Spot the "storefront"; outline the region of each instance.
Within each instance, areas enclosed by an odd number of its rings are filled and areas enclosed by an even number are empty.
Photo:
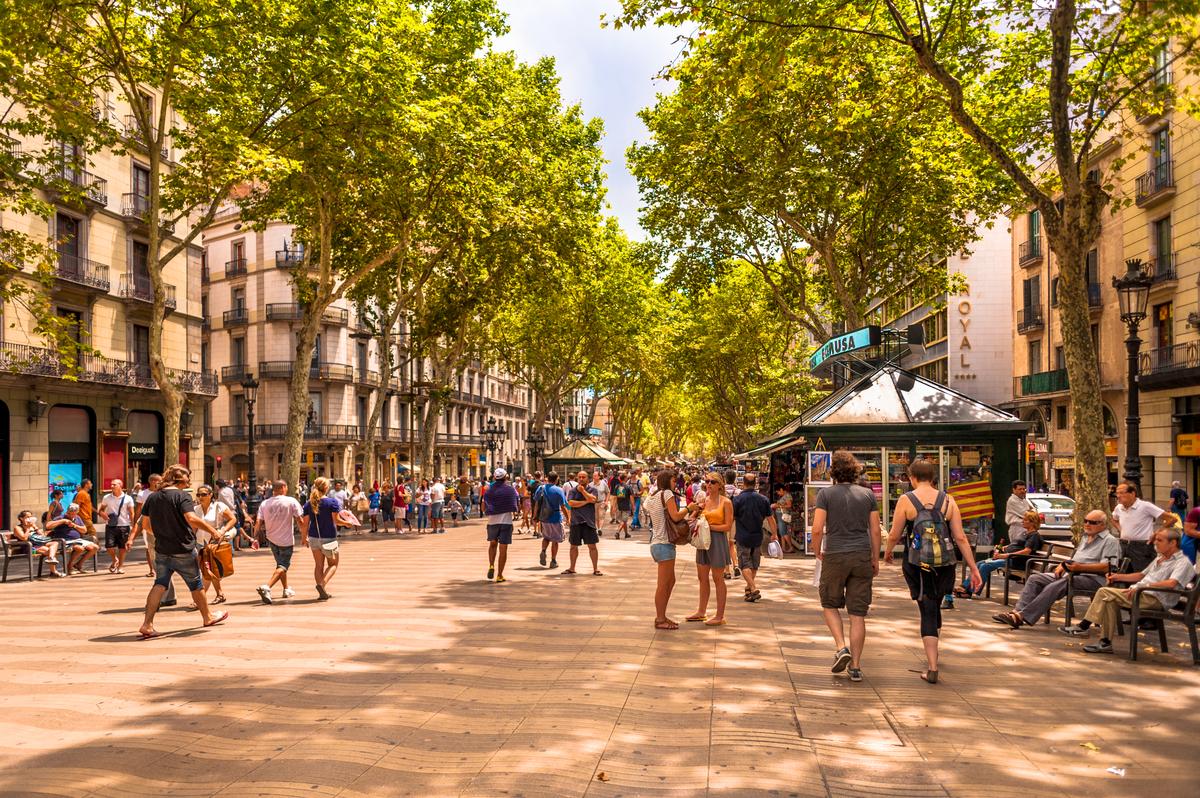
[[[84,479],[95,479],[96,464],[95,415],[91,408],[81,406],[55,405],[47,413],[48,437],[48,495],[56,489],[61,489],[68,500],[73,496]]]
[[[940,484],[964,509],[965,528],[978,548],[993,544],[1013,480],[1024,477],[1027,422],[948,388],[887,365],[835,393],[790,423],[756,449],[738,456],[749,458],[770,456],[769,481],[773,499],[781,489],[791,492],[793,503],[792,528],[798,539],[810,530],[816,493],[829,482],[828,463],[833,450],[850,450],[863,465],[863,479],[876,495],[884,528],[888,529],[897,500],[908,490],[907,466],[917,458],[937,464]]]
[[[4,402],[0,401],[0,527],[11,529],[11,524],[15,519],[11,517],[10,506],[10,418],[8,408]]]
[[[151,473],[161,473],[164,467],[163,456],[163,425],[161,416],[157,412],[145,411],[131,411],[128,416],[129,437],[128,442],[129,484],[136,482],[147,483]]]

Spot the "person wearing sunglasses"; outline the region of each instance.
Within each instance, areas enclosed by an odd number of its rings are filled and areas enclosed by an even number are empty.
[[[726,624],[725,614],[727,593],[724,572],[730,561],[729,546],[729,534],[732,530],[734,517],[732,501],[726,494],[724,478],[716,472],[709,472],[704,479],[705,494],[695,496],[695,501],[687,507],[689,512],[695,518],[702,514],[708,523],[712,540],[707,550],[698,549],[696,555],[697,573],[699,581],[699,600],[697,612],[685,619],[690,622],[703,622],[709,626],[718,626]],[[716,615],[711,618],[706,617],[710,593],[709,580],[715,585],[717,604]]]
[[[993,614],[993,620],[1017,629],[1024,625],[1034,625],[1056,601],[1067,594],[1069,575],[1077,591],[1094,591],[1106,584],[1105,576],[1121,558],[1120,541],[1109,533],[1107,515],[1101,510],[1091,510],[1086,514],[1083,526],[1084,534],[1069,560],[1059,565],[1052,571],[1030,573],[1014,611]]]

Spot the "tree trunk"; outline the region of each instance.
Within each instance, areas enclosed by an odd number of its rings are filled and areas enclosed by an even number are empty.
[[[436,388],[431,391],[428,399],[422,409],[422,427],[420,436],[421,452],[422,459],[421,466],[424,471],[420,476],[431,479],[436,476],[434,466],[434,455],[436,446],[438,426],[445,403],[445,398],[441,388]]]
[[[287,425],[284,440],[283,463],[283,478],[294,496],[299,479],[301,452],[303,446],[309,406],[308,391],[313,350],[323,310],[313,305],[304,305],[304,310],[297,338],[289,384]]]
[[[387,404],[387,396],[391,384],[392,368],[390,338],[403,312],[404,301],[398,301],[395,309],[384,323],[383,329],[379,331],[376,337],[380,362],[380,385],[373,393],[373,402],[363,447],[364,483],[373,482],[375,471],[376,434],[379,427],[380,418]],[[388,480],[393,476],[389,473]]]
[[[1070,389],[1070,410],[1072,414],[1072,435],[1075,451],[1076,482],[1075,487],[1076,513],[1075,528],[1079,529],[1084,514],[1095,509],[1108,510],[1107,468],[1101,431],[1103,427],[1101,393],[1098,362],[1092,340],[1085,270],[1086,246],[1058,236],[1050,239],[1050,244],[1059,262],[1059,304],[1064,353]]]

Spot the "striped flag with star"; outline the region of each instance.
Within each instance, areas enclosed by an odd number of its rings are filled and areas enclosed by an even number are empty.
[[[949,488],[947,493],[954,498],[960,510],[963,521],[994,516],[995,510],[992,495],[990,482],[985,480],[960,483]]]

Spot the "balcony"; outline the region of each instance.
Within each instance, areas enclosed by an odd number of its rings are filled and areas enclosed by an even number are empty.
[[[244,307],[224,311],[223,316],[223,326],[227,328],[231,327],[244,325],[248,324],[249,318],[248,308]]]
[[[58,350],[8,343],[0,343],[0,372],[39,377],[69,379],[78,383],[98,384],[120,388],[140,388],[158,390],[158,385],[151,375],[149,365],[96,355],[82,354],[73,366],[67,366]],[[166,375],[187,393],[214,397],[217,392],[217,381],[215,373],[168,369]]]
[[[310,379],[321,379],[330,381],[349,382],[353,381],[353,370],[350,365],[324,362],[310,364]],[[293,361],[261,361],[259,365],[259,377],[264,378],[273,378],[286,379],[291,377],[293,370]]]
[[[1021,333],[1025,333],[1042,329],[1044,326],[1044,318],[1042,309],[1039,307],[1026,307],[1018,312],[1017,332]]]
[[[381,376],[379,371],[358,369],[357,372],[357,380],[360,384],[368,386],[379,386],[381,383]]]
[[[108,202],[108,192],[107,181],[93,174],[66,162],[46,167],[42,174],[47,179],[46,190],[60,201],[69,201],[76,196],[80,197],[85,205],[96,209],[105,207]]]
[[[484,397],[459,390],[452,390],[451,395],[453,401],[465,404],[481,406],[486,406],[487,402]]]
[[[1189,342],[1166,347],[1157,348],[1141,353],[1139,358],[1138,385],[1141,390],[1151,391],[1200,385],[1200,342]]]
[[[282,250],[275,251],[275,260],[276,268],[285,269],[291,269],[301,264],[304,260],[305,252],[303,248],[286,248]]]
[[[223,367],[221,371],[221,383],[228,384],[238,383],[250,374],[248,364],[236,364]]]
[[[482,436],[460,433],[439,433],[436,442],[438,446],[445,445],[460,446],[481,448],[485,447]]]
[[[1155,259],[1146,261],[1143,265],[1143,273],[1152,279],[1152,289],[1167,284],[1173,286],[1178,280],[1176,265],[1177,259],[1177,253],[1171,253]]]
[[[1065,392],[1069,390],[1068,378],[1066,368],[1050,371],[1042,372],[1016,377],[1014,381],[1014,397],[1018,398]]]
[[[121,213],[127,224],[137,229],[144,229],[149,227],[147,219],[150,209],[150,198],[146,195],[138,193],[124,193],[122,197]],[[174,222],[164,220],[160,222],[160,229],[163,235],[173,235],[175,229]]]
[[[127,300],[148,303],[153,303],[154,299],[153,287],[149,276],[126,272],[121,275],[118,294]],[[176,289],[174,285],[164,284],[165,300],[165,306],[168,312],[172,311],[177,307],[176,298]]]
[[[225,263],[225,277],[227,278],[247,274],[247,261],[244,257],[230,260]]]
[[[149,145],[147,139],[157,139],[157,129],[153,127],[148,130],[148,135],[144,135],[134,115],[127,115],[125,118],[124,131],[126,139],[144,152],[149,152]],[[164,139],[161,145],[160,154],[163,159],[169,159],[169,149]]]
[[[349,319],[349,311],[343,308],[328,307],[322,314],[322,322],[328,324],[344,326],[348,325]]]
[[[108,293],[111,286],[109,278],[109,266],[74,255],[60,253],[54,271],[56,277],[65,282],[104,294]]]
[[[1136,183],[1136,204],[1140,207],[1147,207],[1174,196],[1176,191],[1173,173],[1173,160],[1168,160],[1155,166],[1149,171],[1138,177]]]
[[[1042,246],[1040,237],[1038,238],[1032,238],[1019,244],[1018,251],[1018,257],[1019,265],[1023,267],[1036,264],[1040,262],[1042,258]]]
[[[301,319],[303,315],[303,306],[298,303],[270,303],[266,305],[266,319],[269,321],[297,321]]]

